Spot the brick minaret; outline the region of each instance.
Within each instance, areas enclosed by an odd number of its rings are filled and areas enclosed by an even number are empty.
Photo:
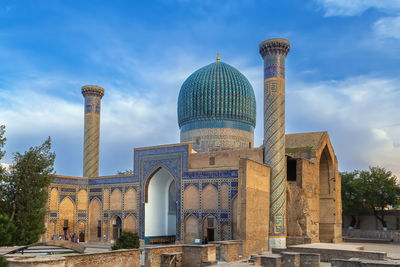
[[[82,87],[82,94],[85,99],[85,109],[84,132],[84,144],[83,167],[83,177],[94,177],[98,176],[99,172],[99,144],[100,122],[100,108],[101,100],[104,94],[104,89],[97,86],[88,85]]]
[[[284,39],[270,39],[261,43],[259,47],[260,53],[264,61],[264,163],[271,168],[270,214],[269,235],[269,247],[286,247],[286,184],[285,157],[285,59],[290,49],[290,43]]]

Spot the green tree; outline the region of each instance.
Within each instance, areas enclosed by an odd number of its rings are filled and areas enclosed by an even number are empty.
[[[9,265],[6,259],[4,259],[1,255],[0,258],[0,267],[8,267]]]
[[[363,186],[360,182],[359,176],[360,172],[358,171],[351,172],[341,172],[341,184],[342,200],[342,204],[343,214],[351,219],[350,226],[354,227],[356,224],[358,216],[366,210],[363,199]]]
[[[11,223],[10,219],[7,215],[3,214],[0,214],[0,246],[8,246],[12,245],[12,242],[13,236],[15,232],[15,228],[13,224]]]
[[[383,227],[386,228],[387,224],[385,220],[385,209],[389,206],[397,206],[400,202],[400,187],[397,182],[397,178],[389,171],[382,167],[370,167],[368,171],[361,171],[359,175],[359,182],[362,187],[362,196],[364,203],[373,213],[377,219],[381,222]]]
[[[139,248],[140,246],[139,237],[137,233],[127,232],[123,231],[121,234],[121,236],[117,239],[116,243],[112,246],[112,250],[125,249],[130,249]]]
[[[17,230],[13,233],[12,244],[17,245],[23,245],[37,242],[41,234],[45,232],[44,218],[47,211],[46,205],[48,194],[47,190],[52,180],[52,175],[54,172],[53,166],[55,158],[55,154],[51,150],[51,141],[49,137],[42,145],[30,148],[29,150],[22,154],[18,152],[14,154],[13,163],[9,171],[3,172],[0,184],[2,196],[2,201],[0,204],[0,213],[6,214],[10,219],[10,228],[13,224]]]

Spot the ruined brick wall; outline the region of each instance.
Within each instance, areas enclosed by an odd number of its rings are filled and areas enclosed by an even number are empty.
[[[126,267],[140,267],[140,249],[126,249],[122,250],[94,253],[78,254],[59,256],[60,255],[55,255],[40,257],[28,256],[30,257],[17,257],[9,258],[10,267],[39,267],[43,266],[54,267],[105,267],[113,266]]]
[[[182,246],[180,245],[170,245],[168,246],[162,246],[146,247],[145,250],[145,267],[159,267],[161,263],[161,255],[165,253],[183,252],[182,251]]]

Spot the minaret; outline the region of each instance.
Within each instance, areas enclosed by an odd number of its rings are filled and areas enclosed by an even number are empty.
[[[285,59],[290,49],[290,42],[284,39],[270,39],[260,43],[259,50],[264,62],[264,163],[271,168],[270,213],[269,236],[269,248],[278,247],[286,247],[286,181],[285,158]]]
[[[104,94],[104,89],[98,86],[87,85],[82,87],[81,93],[85,99],[85,108],[84,131],[84,144],[83,167],[83,177],[94,177],[98,176],[99,172],[99,145],[100,123],[100,108],[101,100]]]

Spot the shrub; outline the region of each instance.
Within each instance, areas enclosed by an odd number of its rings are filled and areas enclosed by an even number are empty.
[[[4,259],[1,255],[0,258],[0,267],[8,267],[9,265],[6,259]]]
[[[123,231],[121,234],[121,236],[117,239],[116,243],[112,246],[112,250],[124,249],[128,249],[139,248],[140,246],[139,237],[137,233],[127,232]]]

